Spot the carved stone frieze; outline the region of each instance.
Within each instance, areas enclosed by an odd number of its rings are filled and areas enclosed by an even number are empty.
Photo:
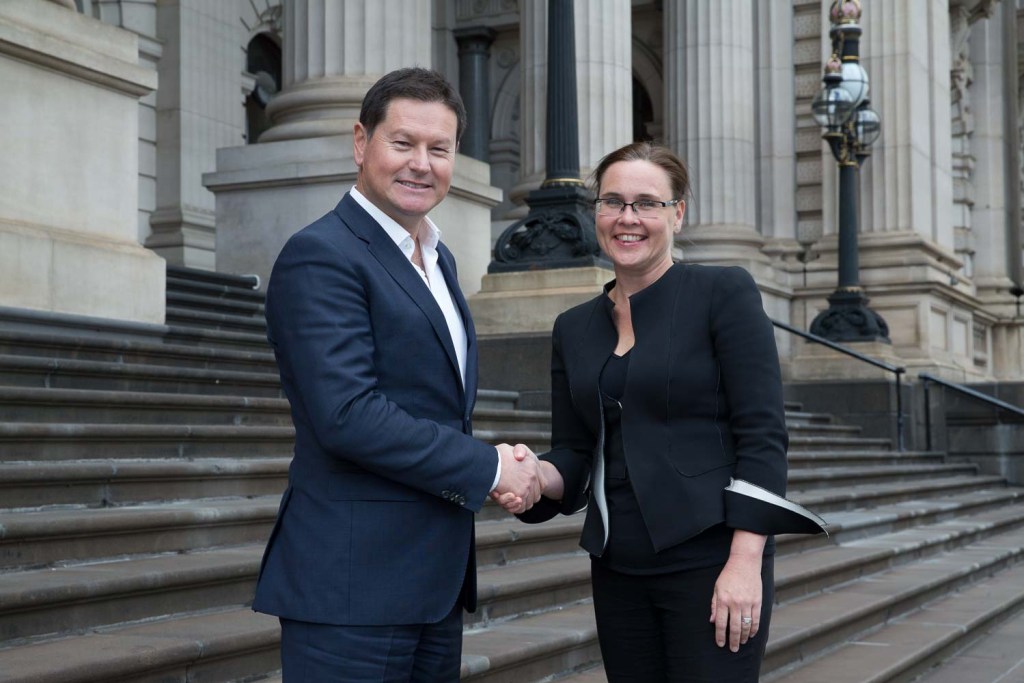
[[[508,15],[519,15],[519,0],[457,0],[455,11],[455,17],[458,22],[477,21],[481,20],[502,18]]]

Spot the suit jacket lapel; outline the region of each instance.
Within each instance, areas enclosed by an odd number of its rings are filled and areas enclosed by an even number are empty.
[[[466,418],[470,414],[476,397],[478,374],[478,357],[476,345],[475,329],[469,308],[458,283],[454,263],[447,249],[439,244],[438,249],[438,262],[453,300],[459,312],[465,328],[467,340],[467,345],[465,379],[465,396],[470,398],[466,402]]]
[[[439,341],[443,346],[449,358],[451,366],[455,373],[459,374],[458,363],[450,333],[444,316],[433,296],[414,267],[387,234],[370,215],[366,213],[347,192],[335,210],[344,223],[358,236],[366,242],[370,252],[427,317]],[[467,366],[467,385],[469,371]]]

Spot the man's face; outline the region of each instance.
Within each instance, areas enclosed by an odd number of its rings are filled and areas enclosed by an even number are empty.
[[[445,197],[450,187],[456,150],[457,119],[453,111],[441,102],[425,102],[409,99],[395,99],[389,103],[386,116],[369,137],[361,123],[356,124],[354,132],[354,157],[359,170],[356,187],[367,199],[415,236],[422,218]]]

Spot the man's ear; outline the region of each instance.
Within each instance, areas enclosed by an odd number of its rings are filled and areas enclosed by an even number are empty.
[[[360,122],[356,122],[353,132],[354,133],[353,146],[354,159],[357,167],[361,168],[365,152],[365,148],[368,138],[365,127]]]

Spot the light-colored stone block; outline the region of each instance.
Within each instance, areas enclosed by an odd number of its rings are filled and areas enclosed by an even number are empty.
[[[562,312],[599,294],[604,284],[615,277],[611,270],[597,267],[583,267],[486,274],[482,281],[480,290],[469,302],[478,334],[489,335],[535,332],[543,333],[550,332],[556,317]]]
[[[164,261],[138,244],[139,98],[156,87],[156,74],[140,66],[136,35],[41,0],[10,0],[0,4],[0,88],[4,91],[6,105],[0,109],[0,130],[4,131],[3,153],[0,157],[0,305],[162,324],[164,317]]]

